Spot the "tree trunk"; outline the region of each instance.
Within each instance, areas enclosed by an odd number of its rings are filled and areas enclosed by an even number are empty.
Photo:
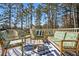
[[[8,5],[9,9],[9,26],[11,29],[11,4]]]

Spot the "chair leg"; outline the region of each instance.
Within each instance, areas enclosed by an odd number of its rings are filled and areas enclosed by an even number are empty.
[[[21,46],[22,50],[22,57],[24,54],[23,45]]]
[[[2,49],[2,56],[6,56],[7,52],[7,49]]]
[[[1,56],[4,56],[4,53],[5,51],[2,47],[2,52]]]
[[[60,54],[60,56],[63,56],[63,51],[61,51]]]
[[[25,43],[26,46],[26,39],[24,39]]]
[[[61,47],[61,51],[60,52],[61,54],[59,55],[63,56],[63,50],[64,52],[63,47]]]
[[[5,55],[4,53],[5,57],[7,54],[7,50],[9,49],[5,49]]]
[[[78,51],[76,51],[76,56],[78,56]]]

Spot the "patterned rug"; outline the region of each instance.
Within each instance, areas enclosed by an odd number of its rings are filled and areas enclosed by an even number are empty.
[[[24,47],[24,56],[60,56],[60,52],[50,43],[45,43],[42,47],[38,48],[35,48],[33,51],[33,45],[26,44]],[[22,54],[21,48],[19,47],[15,48],[13,48],[8,50],[7,56],[21,56]]]
[[[59,50],[56,49],[53,44],[49,42],[45,42],[44,45],[39,48],[35,48],[33,51],[33,47],[34,45],[27,43],[24,47],[24,51],[23,49],[24,53],[24,56],[60,56],[60,54]],[[21,56],[22,54],[21,47],[17,47],[15,48],[9,49],[7,53],[7,56]],[[66,51],[63,55],[64,56],[76,56],[75,52],[70,51]],[[2,50],[0,47],[0,56],[2,52],[1,50]]]

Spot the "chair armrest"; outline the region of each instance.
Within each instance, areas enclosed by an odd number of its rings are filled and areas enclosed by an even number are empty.
[[[32,36],[28,35],[24,37],[26,39],[31,37]]]
[[[9,49],[11,45],[12,46],[13,45],[14,47],[19,46],[17,44],[21,45],[26,42],[23,41],[23,37],[20,38],[12,40],[7,40],[3,41],[5,40],[2,41],[3,43],[2,47],[7,48],[9,47]],[[13,41],[17,41],[15,40],[21,40],[21,42],[14,43],[14,44],[9,44]],[[5,46],[5,44],[6,44],[6,45]]]
[[[19,36],[12,36],[8,38],[14,38]]]
[[[63,40],[60,42],[78,42],[78,40]]]

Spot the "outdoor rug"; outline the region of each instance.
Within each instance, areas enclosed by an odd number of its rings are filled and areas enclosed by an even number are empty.
[[[50,43],[45,43],[43,46],[38,49],[37,48],[33,50],[33,45],[29,44],[26,44],[24,47],[24,56],[60,56],[60,52]],[[16,47],[16,48],[9,49],[7,55],[8,56],[21,56],[22,54],[21,48],[20,47]]]

